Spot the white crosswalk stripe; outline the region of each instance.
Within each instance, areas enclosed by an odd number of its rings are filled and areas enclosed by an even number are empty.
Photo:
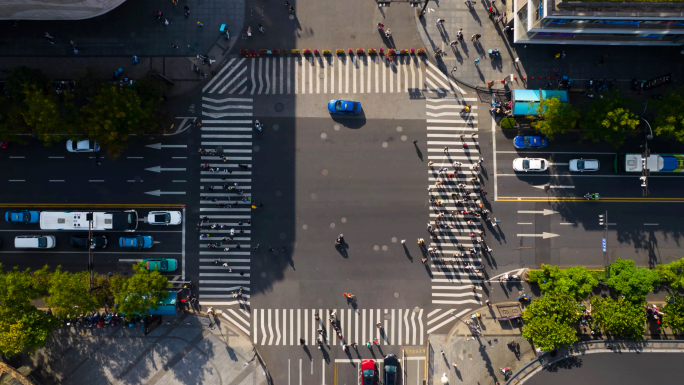
[[[483,203],[481,194],[480,173],[477,166],[480,155],[478,147],[479,137],[477,129],[477,106],[470,104],[478,101],[474,98],[449,97],[447,92],[441,92],[438,98],[426,98],[427,151],[429,163],[428,174],[428,196],[430,203],[429,224],[434,228],[427,252],[431,275],[432,303],[446,308],[433,310],[427,316],[427,332],[431,333],[454,322],[471,309],[480,307],[483,302],[481,285],[484,276],[481,271],[483,246],[480,232],[483,227]],[[436,68],[428,66],[429,83],[442,89],[459,90],[457,86],[442,74],[430,71]],[[461,112],[466,105],[470,106],[470,112]]]
[[[252,113],[254,100],[249,97],[218,97],[202,96],[202,108],[201,147],[206,152],[201,155],[202,168],[200,180],[200,215],[197,219],[203,228],[198,235],[200,247],[199,254],[199,303],[203,306],[219,306],[224,307],[222,316],[248,335],[250,330],[249,313],[243,306],[249,305],[250,291],[250,257],[252,248],[251,235],[251,171],[253,127]],[[216,92],[221,93],[230,89],[237,90],[245,83],[236,80],[247,68],[237,68],[248,61],[232,59],[204,89],[205,95]],[[241,293],[241,298],[236,298],[236,293]],[[247,170],[239,165],[248,165]],[[233,306],[237,309],[224,309]]]
[[[265,345],[300,345],[300,339],[304,339],[306,345],[316,346],[319,338],[328,346],[334,346],[355,343],[362,346],[369,340],[372,345],[377,338],[378,345],[422,345],[426,334],[423,309],[349,309],[334,309],[320,308],[318,309],[253,309],[251,315],[237,310],[231,310],[227,315],[225,311],[222,315],[232,323],[243,327],[251,324],[251,329],[246,333],[252,337],[254,344]],[[329,320],[329,311],[335,311],[335,321],[342,339]],[[382,329],[378,328],[377,323],[382,323]]]
[[[256,58],[231,58],[202,90],[206,94],[269,94],[386,93],[401,93],[422,90],[434,90],[442,95],[458,93],[463,96],[466,92],[449,79],[437,68],[429,64],[423,55],[399,55],[395,61],[389,63],[383,55],[362,55],[355,56],[342,55],[318,56],[309,55],[299,56],[268,56]],[[246,116],[236,112],[209,112],[210,116],[217,118],[228,116]],[[446,116],[437,109],[432,116]]]

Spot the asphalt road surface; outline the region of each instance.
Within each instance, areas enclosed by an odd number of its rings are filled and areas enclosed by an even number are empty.
[[[681,383],[681,374],[677,368],[681,359],[679,354],[669,353],[597,353],[577,357],[561,361],[529,378],[526,383],[532,385],[550,384],[565,385],[573,385],[580,384],[593,385],[642,384],[656,381],[660,383]]]

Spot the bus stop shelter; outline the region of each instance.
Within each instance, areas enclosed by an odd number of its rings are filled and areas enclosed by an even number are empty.
[[[512,108],[514,116],[537,115],[537,109],[541,100],[549,98],[557,98],[562,102],[568,104],[568,90],[537,90],[515,89],[512,92]]]

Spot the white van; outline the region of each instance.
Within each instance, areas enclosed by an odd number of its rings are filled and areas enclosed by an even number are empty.
[[[26,236],[16,236],[14,242],[15,248],[54,248],[56,244],[56,240],[54,236],[48,235],[44,236],[36,235],[28,235]]]

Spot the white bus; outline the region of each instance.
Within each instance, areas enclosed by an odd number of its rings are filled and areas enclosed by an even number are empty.
[[[40,213],[40,228],[47,230],[89,230],[90,226],[90,217],[92,214],[93,230],[109,230],[133,232],[137,229],[138,221],[138,213],[134,210],[127,210],[122,212],[76,212],[72,211],[64,212],[56,212],[44,211]]]

